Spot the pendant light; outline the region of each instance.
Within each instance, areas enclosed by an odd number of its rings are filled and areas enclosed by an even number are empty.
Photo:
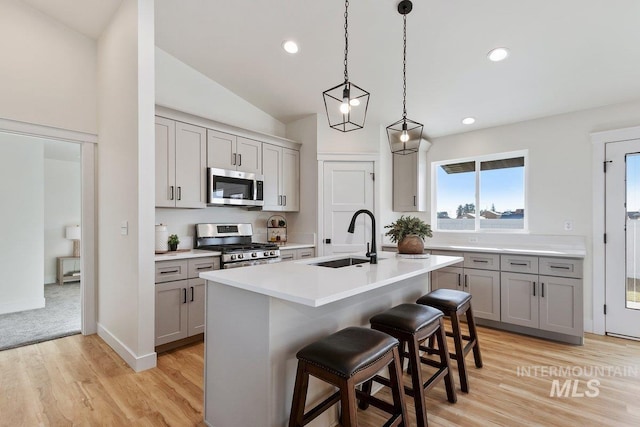
[[[407,48],[406,25],[407,14],[411,13],[412,7],[412,2],[408,0],[402,0],[398,5],[398,11],[403,17],[404,26],[403,39],[403,114],[401,119],[387,127],[387,131],[391,152],[394,154],[404,155],[414,153],[418,151],[422,137],[423,125],[407,118],[406,103],[406,52]]]
[[[364,127],[370,94],[358,86],[348,80],[348,12],[349,0],[345,2],[344,24],[345,36],[344,65],[344,82],[337,85],[323,92],[323,96],[329,124],[331,128],[344,132],[360,129]]]

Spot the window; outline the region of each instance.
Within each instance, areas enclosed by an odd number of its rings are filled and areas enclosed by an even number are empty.
[[[432,163],[433,185],[432,189],[435,217],[433,221],[438,231],[476,231],[481,230],[504,231],[522,231],[528,228],[525,214],[526,200],[525,174],[527,151],[521,151],[467,159],[452,160]]]

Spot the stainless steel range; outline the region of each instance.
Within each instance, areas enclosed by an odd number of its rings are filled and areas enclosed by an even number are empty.
[[[195,249],[215,251],[222,252],[221,261],[221,267],[225,269],[253,265],[280,262],[280,252],[278,246],[272,243],[260,243],[252,242],[252,224],[196,224],[196,232]]]

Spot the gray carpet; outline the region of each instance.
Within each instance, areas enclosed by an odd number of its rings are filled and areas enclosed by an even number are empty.
[[[80,282],[73,283],[67,283],[62,286],[55,284],[49,284],[44,286],[45,308],[14,313],[0,315],[0,351],[21,346],[40,342],[80,333]]]

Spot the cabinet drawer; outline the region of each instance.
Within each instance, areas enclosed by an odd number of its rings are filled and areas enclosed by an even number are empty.
[[[501,255],[501,270],[507,272],[515,272],[533,274],[538,274],[538,257],[534,256],[510,255]]]
[[[549,258],[541,257],[539,260],[539,274],[552,276],[576,278],[582,278],[583,272],[583,261],[579,259]]]
[[[301,249],[298,249],[296,255],[297,255],[296,259],[314,258],[315,254],[315,249],[313,248],[305,248]]]
[[[463,264],[465,268],[472,268],[488,270],[500,270],[500,254],[473,253],[465,253],[464,256],[464,264]]]
[[[171,281],[187,279],[187,259],[182,260],[177,260],[156,262],[155,267],[155,283],[159,283]]]
[[[198,278],[200,273],[202,272],[220,269],[220,257],[207,257],[205,258],[194,258],[188,260],[188,278]]]
[[[290,250],[280,250],[280,258],[282,262],[294,260],[296,256],[296,251],[297,250],[294,249]]]

